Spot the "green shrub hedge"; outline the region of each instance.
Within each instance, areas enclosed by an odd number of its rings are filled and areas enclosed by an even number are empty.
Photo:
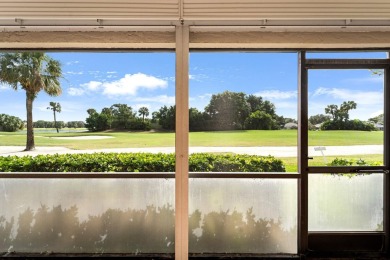
[[[92,154],[64,154],[29,156],[20,157],[16,156],[0,157],[0,172],[175,172],[175,155],[159,153],[158,154],[148,153],[94,153]],[[189,170],[195,172],[285,172],[285,168],[282,161],[271,156],[233,155],[225,155],[202,153],[190,155],[189,162]]]

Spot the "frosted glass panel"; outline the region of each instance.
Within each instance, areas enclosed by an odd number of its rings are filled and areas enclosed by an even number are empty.
[[[297,253],[297,180],[257,179],[190,179],[189,233],[190,239],[189,249],[190,253]]]
[[[0,181],[1,206],[0,211],[0,242],[0,252],[48,252],[71,253],[174,253],[174,179],[44,179],[9,179]]]
[[[383,175],[379,174],[374,174],[362,176],[343,176],[327,174],[319,175],[309,175],[309,231],[383,231]]]

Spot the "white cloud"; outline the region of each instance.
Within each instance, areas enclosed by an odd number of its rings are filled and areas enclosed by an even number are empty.
[[[103,94],[110,95],[127,95],[136,96],[138,89],[143,89],[152,90],[162,88],[166,88],[168,85],[167,81],[151,76],[140,73],[135,74],[126,74],[125,77],[115,81],[101,83],[101,87],[103,88]]]
[[[0,91],[4,91],[10,89],[12,88],[8,85],[4,84],[0,84]]]
[[[101,86],[102,88],[103,83],[102,82],[94,81],[90,81],[90,82],[83,84],[79,85],[82,87],[88,90],[93,91],[97,91]]]
[[[80,96],[84,94],[85,92],[85,90],[80,88],[69,88],[68,90],[68,94],[71,96]]]
[[[173,76],[171,77],[167,77],[163,78],[163,80],[168,81],[175,82],[176,78]]]
[[[200,99],[211,99],[212,95],[211,93],[206,93],[202,95],[199,95],[198,98]]]
[[[368,105],[382,103],[383,101],[383,92],[377,91],[363,91],[344,89],[332,88],[328,88],[320,87],[313,93],[312,97],[327,96],[338,100],[345,101],[351,100],[354,101],[359,104]]]
[[[125,95],[130,96],[136,96],[138,91],[142,89],[150,90],[161,89],[165,89],[168,85],[167,81],[159,78],[141,73],[136,74],[127,74],[122,78],[117,80],[105,81],[92,81],[80,85],[81,88],[69,88],[68,94],[75,96],[84,94],[87,92],[94,92],[101,91],[104,95],[111,96],[121,96]],[[107,75],[112,76],[113,74]]]
[[[264,90],[266,91],[262,91],[254,93],[255,96],[260,96],[266,99],[272,99],[270,100],[281,99],[285,99],[296,98],[297,96],[297,91],[289,91],[271,90]]]
[[[113,79],[118,77],[114,74],[110,74],[105,77],[108,79]]]
[[[78,61],[72,61],[65,63],[67,66],[74,65],[74,64],[78,64],[80,62]]]
[[[88,71],[87,73],[95,78],[97,78],[101,77],[101,72],[99,71]]]
[[[116,74],[118,72],[114,71],[107,71],[107,74]]]
[[[189,76],[189,80],[192,80],[200,82],[205,81],[203,80],[210,78],[207,75],[203,74],[190,74]]]
[[[74,71],[68,71],[66,72],[65,73],[65,74],[74,75],[82,75],[85,74],[81,71],[76,72]]]
[[[382,109],[383,110],[379,110],[374,112],[370,114],[370,118],[378,116],[382,114],[384,114],[384,110]]]
[[[49,113],[49,110],[47,109],[49,106],[50,105],[44,106],[45,105],[37,106],[36,104],[36,109],[38,109],[40,111],[48,111]]]

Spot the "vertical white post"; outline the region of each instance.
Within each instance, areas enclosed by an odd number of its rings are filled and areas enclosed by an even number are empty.
[[[189,166],[188,162],[189,148],[188,134],[189,130],[189,75],[189,30],[188,26],[176,26],[176,129],[175,142],[176,160],[175,183],[175,259],[180,260],[184,260],[188,259],[188,245],[189,241],[188,230],[188,178]]]

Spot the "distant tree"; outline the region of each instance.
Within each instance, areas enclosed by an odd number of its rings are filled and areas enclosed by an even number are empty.
[[[244,129],[244,124],[246,119],[249,115],[251,111],[251,106],[246,99],[246,95],[242,92],[234,92],[227,91],[217,94],[213,94],[209,103],[205,108],[205,112],[209,115],[212,121],[213,127],[216,130],[225,130]]]
[[[56,128],[57,126],[60,130],[61,129],[65,127],[66,127],[66,125],[64,121],[56,121],[55,126],[56,124]],[[54,122],[53,123],[54,125]]]
[[[384,72],[384,70],[382,69],[372,69],[371,71],[373,75],[382,76],[383,76]]]
[[[41,90],[42,90],[51,96],[59,96],[62,92],[59,79],[62,77],[61,65],[58,61],[53,59],[44,53],[42,52],[19,52],[15,53],[6,53],[0,54],[0,83],[9,84],[13,89],[17,90],[20,86],[26,93],[27,129],[26,151],[34,150],[35,148],[33,125],[33,117],[32,113],[33,109],[33,102]]]
[[[33,127],[36,128],[46,128],[46,121],[42,120],[38,120],[38,121],[33,122]]]
[[[76,123],[76,121],[69,121],[66,123],[66,127],[69,128],[77,128]]]
[[[338,114],[339,109],[337,105],[333,104],[329,105],[325,108],[325,113],[331,115],[333,121],[340,121],[339,118],[339,112]]]
[[[97,111],[95,109],[91,108],[87,110],[87,113],[90,115],[97,113]]]
[[[112,108],[108,108],[106,107],[102,109],[101,113],[105,115],[107,118],[108,128],[110,129],[112,128],[112,124],[114,119],[113,113],[113,109]]]
[[[369,118],[368,121],[373,123],[376,124],[384,124],[384,115],[383,113],[375,117]]]
[[[279,129],[279,127],[275,119],[269,114],[263,111],[258,110],[252,113],[251,113],[249,117],[245,120],[245,128],[249,130],[268,130]]]
[[[368,131],[372,131],[376,130],[372,123],[363,122],[357,119],[349,120],[349,110],[356,109],[357,105],[354,101],[345,101],[340,105],[340,109],[337,105],[328,105],[325,109],[325,113],[332,115],[332,120],[325,121],[321,126],[321,130],[349,130]]]
[[[141,117],[142,115],[142,119],[144,123],[145,121],[145,117],[149,116],[149,109],[146,107],[143,107],[139,108],[138,112]]]
[[[292,118],[284,118],[283,116],[283,122],[284,124],[291,123],[298,123],[298,121],[296,119]]]
[[[267,100],[265,100],[262,105],[260,109],[260,110],[265,112],[265,113],[269,114],[274,117],[276,114],[276,110],[275,105],[271,102]]]
[[[66,123],[66,127],[71,128],[81,128],[85,127],[85,123],[82,121],[69,121]]]
[[[348,120],[347,122],[339,121],[328,121],[324,122],[321,126],[321,130],[345,130],[366,131],[375,131],[377,130],[373,124],[361,121],[362,120],[355,119],[353,120]]]
[[[157,111],[152,114],[153,116],[153,121],[158,122],[159,126],[160,124],[162,128],[166,130],[175,130],[175,120],[176,106],[172,106],[168,107],[167,106],[163,106]]]
[[[101,131],[109,129],[108,126],[108,119],[107,115],[102,113],[100,114],[94,109],[88,109],[87,112],[89,115],[88,119],[87,117],[85,127],[90,131]]]
[[[24,128],[24,123],[20,118],[13,116],[12,116],[5,114],[0,114],[0,131],[13,132],[15,132]]]
[[[83,121],[77,121],[76,123],[76,127],[79,128],[84,128],[85,126],[85,122]]]
[[[54,121],[45,121],[46,127],[47,128],[55,128]]]
[[[110,107],[111,111],[112,109],[113,123],[113,127],[119,129],[130,129],[130,123],[135,117],[135,112],[133,112],[132,107],[129,106],[125,104],[115,104]]]
[[[86,128],[90,131],[98,131],[97,128],[97,120],[98,114],[95,109],[90,108],[90,109],[87,110],[88,115],[89,115],[86,119]]]
[[[192,131],[203,131],[207,129],[206,122],[206,118],[205,114],[199,111],[198,109],[194,108],[190,108],[189,111],[189,130]]]
[[[46,108],[49,109],[53,111],[54,119],[54,124],[57,131],[58,134],[59,132],[59,126],[57,125],[56,118],[56,113],[60,113],[61,111],[61,107],[60,103],[56,102],[50,102],[50,104],[49,102],[50,106]]]
[[[340,105],[340,109],[337,105],[331,104],[333,105],[328,105],[325,109],[325,113],[331,115],[333,121],[338,121],[345,122],[349,120],[349,111],[353,109],[356,109],[357,105],[354,101],[345,101]]]
[[[347,121],[349,120],[349,111],[357,108],[357,106],[356,102],[352,101],[344,101],[340,106],[340,116],[342,120],[346,122]]]
[[[258,110],[261,110],[263,105],[263,101],[262,97],[257,96],[253,95],[248,95],[247,100],[250,106],[250,109],[252,113]]]
[[[310,124],[315,125],[320,124],[324,122],[329,121],[332,117],[328,115],[321,114],[317,114],[317,115],[310,116],[308,120]]]

